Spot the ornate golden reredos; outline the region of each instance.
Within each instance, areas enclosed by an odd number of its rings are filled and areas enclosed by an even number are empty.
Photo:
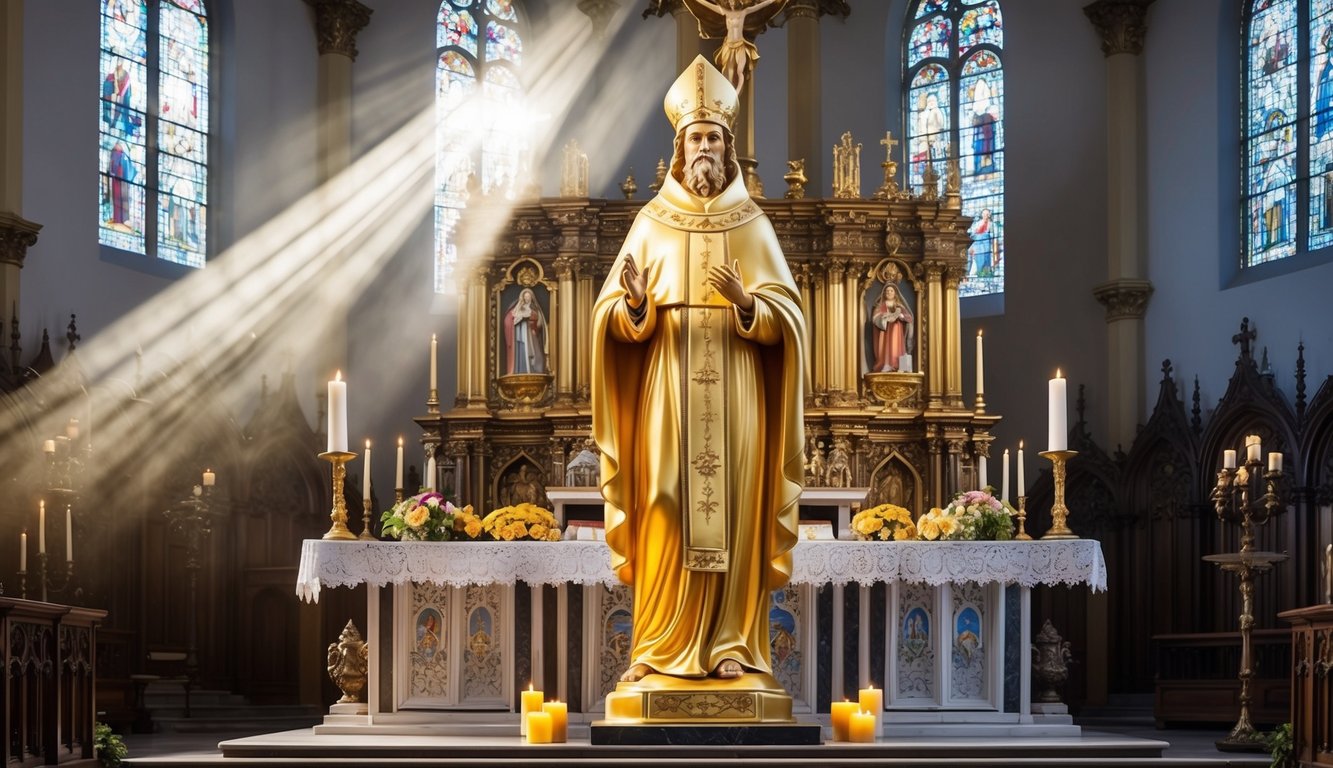
[[[676,133],[693,122],[710,121],[723,125],[729,130],[733,130],[739,101],[737,92],[732,84],[703,55],[698,55],[677,79],[668,91],[664,101],[664,110]]]

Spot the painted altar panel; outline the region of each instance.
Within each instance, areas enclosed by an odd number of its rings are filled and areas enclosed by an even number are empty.
[[[911,583],[893,583],[888,591],[889,610],[885,613],[891,622],[887,632],[886,657],[890,662],[888,666],[887,704],[893,706],[929,706],[939,703],[941,670],[938,650],[940,589],[925,584]]]
[[[1003,605],[997,585],[982,586],[973,581],[947,585],[945,592],[945,610],[941,613],[947,620],[944,639],[947,684],[943,703],[947,706],[973,706],[999,710],[1001,706],[999,699],[1002,689],[1003,659],[998,655],[1004,646],[998,635],[1003,617]]]
[[[395,678],[395,709],[508,709],[510,705],[504,693],[512,690],[513,620],[512,587],[497,584],[456,588],[415,582],[396,589],[394,606]]]
[[[585,672],[583,692],[583,712],[604,713],[606,695],[615,689],[620,674],[629,667],[632,638],[632,592],[627,586],[610,587],[598,586],[585,587],[584,618],[584,636]],[[812,713],[815,705],[814,650],[815,645],[814,604],[814,588],[809,585],[789,585],[771,593],[769,616],[771,661],[774,676],[793,698],[793,712]]]

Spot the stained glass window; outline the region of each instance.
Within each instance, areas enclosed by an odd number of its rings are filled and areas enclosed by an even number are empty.
[[[938,179],[946,179],[948,158],[958,157],[963,213],[972,218],[966,276],[960,284],[961,297],[1003,293],[1005,272],[1004,227],[1004,81],[1002,64],[1003,26],[999,0],[915,0],[909,10],[905,47],[905,106],[907,145],[907,183],[913,190],[921,190],[927,165],[932,166]]]
[[[101,77],[99,219],[99,241],[106,245],[191,266],[203,266],[206,252],[206,226],[209,101],[207,13],[201,0],[105,0],[102,4],[100,73]]]
[[[471,189],[487,195],[496,194],[513,197],[528,153],[521,110],[523,91],[516,67],[521,63],[522,31],[519,9],[513,0],[442,0],[437,18],[435,235],[434,284],[435,292],[449,292],[457,262],[456,230]],[[479,44],[479,30],[485,28],[484,46]]]
[[[1245,162],[1241,213],[1243,233],[1241,267],[1250,267],[1333,245],[1333,0],[1250,0],[1243,28],[1245,105],[1242,118]]]

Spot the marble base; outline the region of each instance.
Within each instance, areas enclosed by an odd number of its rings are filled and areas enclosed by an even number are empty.
[[[368,705],[363,702],[353,702],[351,703],[336,703],[330,706],[329,711],[330,715],[368,715]]]
[[[770,674],[747,673],[738,678],[726,680],[714,678],[693,679],[651,674],[636,682],[619,684],[606,698],[607,721],[633,725],[643,723],[685,723],[709,725],[733,723],[792,723],[792,699]]]
[[[1030,710],[1033,715],[1069,715],[1068,705],[1062,703],[1039,703],[1035,702],[1030,705]]]
[[[784,745],[818,745],[822,743],[822,727],[814,723],[697,724],[664,724],[654,723],[628,724],[620,722],[598,721],[592,724],[590,731],[590,744],[597,746],[651,746],[660,745],[683,746],[761,746]]]

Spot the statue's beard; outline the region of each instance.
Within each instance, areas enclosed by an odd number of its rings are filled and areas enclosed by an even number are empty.
[[[693,161],[685,171],[684,178],[685,185],[691,192],[702,197],[710,197],[720,192],[725,183],[726,175],[724,166],[716,157],[710,154],[701,153],[695,157]]]

